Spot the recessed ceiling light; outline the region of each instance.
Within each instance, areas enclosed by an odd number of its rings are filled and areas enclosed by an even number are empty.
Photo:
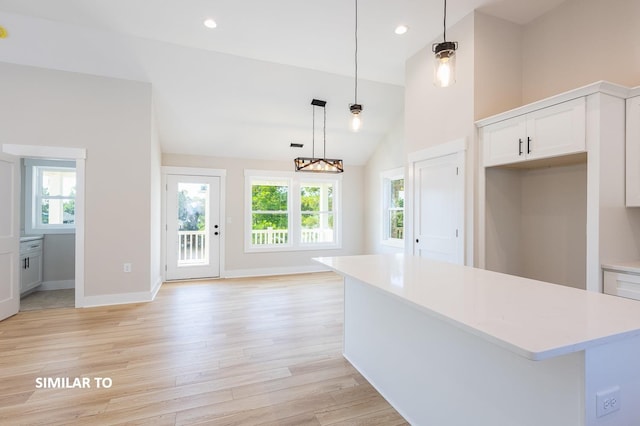
[[[216,21],[210,18],[209,18],[204,21],[204,26],[211,29],[218,27]]]
[[[405,34],[408,30],[409,29],[408,26],[404,25],[399,25],[395,28],[394,32],[398,35],[402,35]]]

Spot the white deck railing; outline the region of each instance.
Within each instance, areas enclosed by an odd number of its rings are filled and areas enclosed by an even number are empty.
[[[252,245],[272,245],[287,244],[289,241],[289,235],[288,230],[277,230],[270,228],[262,230],[252,230],[252,234],[251,239]],[[311,229],[303,229],[301,232],[301,242],[303,243],[329,242],[333,242],[333,230]]]
[[[208,245],[206,239],[206,231],[178,231],[178,262],[180,265],[191,264],[198,264],[208,262],[209,253],[208,252]]]
[[[206,263],[208,261],[209,253],[206,231],[178,231],[178,264],[183,265]],[[287,244],[289,241],[289,235],[288,230],[277,230],[270,228],[262,230],[252,230],[251,241],[253,245],[276,245]],[[325,230],[319,229],[303,229],[301,232],[301,243],[333,242],[333,230],[329,229]]]

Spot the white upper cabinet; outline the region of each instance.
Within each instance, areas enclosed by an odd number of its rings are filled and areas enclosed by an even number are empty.
[[[627,207],[640,207],[640,96],[636,96],[631,98],[627,99],[626,108],[626,203]]]
[[[586,127],[586,102],[584,97],[575,99],[532,111],[528,113],[491,124],[481,128],[480,133],[484,148],[483,158],[485,167],[559,156],[586,151],[585,131]]]

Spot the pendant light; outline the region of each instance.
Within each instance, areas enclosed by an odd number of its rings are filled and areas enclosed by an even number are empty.
[[[339,159],[330,159],[324,158],[326,151],[326,101],[323,100],[313,99],[311,103],[313,107],[312,129],[312,157],[299,157],[294,159],[295,171],[300,172],[331,173],[341,173],[344,171],[343,164],[343,160]],[[315,158],[315,113],[316,107],[322,107],[324,115],[323,124],[323,158]]]
[[[350,104],[349,108],[351,113],[350,126],[351,130],[355,132],[359,131],[362,126],[362,105],[358,103],[357,99],[358,87],[358,0],[355,0],[355,84],[354,103]]]
[[[434,84],[439,87],[447,87],[455,83],[455,65],[456,59],[455,52],[458,47],[458,43],[446,41],[446,0],[444,0],[444,13],[443,24],[444,28],[443,35],[443,42],[439,43],[434,43],[432,46],[432,50],[435,55],[434,70]]]

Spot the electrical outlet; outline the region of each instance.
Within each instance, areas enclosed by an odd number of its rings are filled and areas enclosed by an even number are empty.
[[[596,414],[598,418],[616,411],[620,410],[621,401],[620,398],[620,389],[619,385],[611,388],[597,392],[596,395]]]
[[[123,266],[123,272],[128,273],[130,273],[132,270],[132,264],[130,263],[124,263]]]

